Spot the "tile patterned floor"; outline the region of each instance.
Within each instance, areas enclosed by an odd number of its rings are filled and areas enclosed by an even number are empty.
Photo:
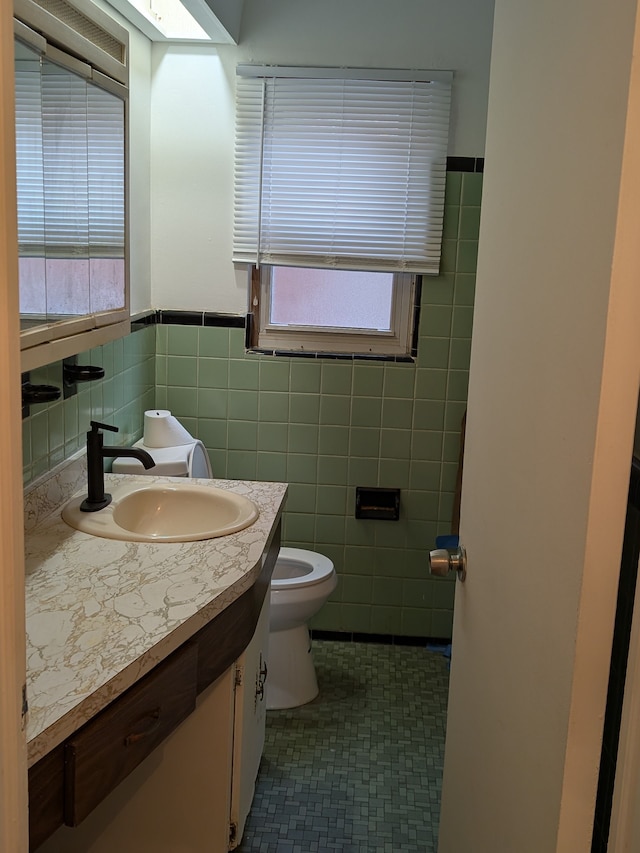
[[[266,743],[253,806],[238,853],[331,853],[436,853],[448,683],[448,661],[443,655],[417,647],[315,640],[313,649],[321,695],[315,701],[297,709],[268,712]]]

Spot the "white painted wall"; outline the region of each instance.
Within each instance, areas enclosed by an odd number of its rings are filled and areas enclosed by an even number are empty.
[[[193,47],[155,44],[152,57],[153,79],[151,109],[152,299],[154,307],[216,311],[237,314],[246,313],[246,273],[235,273],[232,262],[234,114],[232,80],[227,79],[217,48],[210,46]]]
[[[129,116],[131,161],[130,166],[130,194],[129,198],[131,223],[130,268],[130,300],[131,312],[135,314],[151,306],[151,176],[150,155],[151,91],[151,45],[147,38],[133,29],[130,42],[130,105]]]
[[[493,0],[451,0],[445,4],[432,0],[402,0],[401,4],[380,0],[325,0],[321,4],[312,0],[269,0],[245,0],[241,40],[238,46],[153,45],[151,114],[152,300],[153,307],[216,311],[240,315],[246,312],[246,272],[234,269],[231,259],[233,203],[234,91],[235,66],[239,63],[302,64],[308,65],[441,68],[455,70],[450,155],[483,157],[484,147],[493,10]]]

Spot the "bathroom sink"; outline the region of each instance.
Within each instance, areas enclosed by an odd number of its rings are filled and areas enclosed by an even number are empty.
[[[112,500],[108,506],[95,512],[83,512],[80,507],[85,495],[75,496],[62,510],[62,519],[73,528],[102,538],[143,542],[186,542],[221,537],[246,528],[256,520],[259,514],[256,505],[248,498],[223,489],[191,483],[147,484],[138,483],[117,485],[111,490]]]

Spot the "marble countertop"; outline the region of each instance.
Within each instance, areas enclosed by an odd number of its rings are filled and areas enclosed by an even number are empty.
[[[25,538],[28,720],[27,739],[30,766],[51,750],[194,634],[251,586],[261,569],[264,547],[281,513],[287,489],[286,484],[248,481],[200,480],[193,481],[241,493],[255,502],[261,515],[250,528],[221,538],[187,543],[136,543],[99,538],[74,530],[60,518],[60,509],[68,499],[86,487],[85,455],[74,458],[25,491]],[[106,487],[130,479],[132,475],[105,475]],[[172,482],[176,478],[144,477],[145,482]]]

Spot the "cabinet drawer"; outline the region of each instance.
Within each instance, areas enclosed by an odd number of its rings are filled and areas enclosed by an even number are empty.
[[[176,652],[85,726],[65,744],[65,783],[64,816],[66,825],[76,826],[139,764],[149,755],[168,734],[194,710],[196,697],[197,657],[197,644],[189,643]]]

